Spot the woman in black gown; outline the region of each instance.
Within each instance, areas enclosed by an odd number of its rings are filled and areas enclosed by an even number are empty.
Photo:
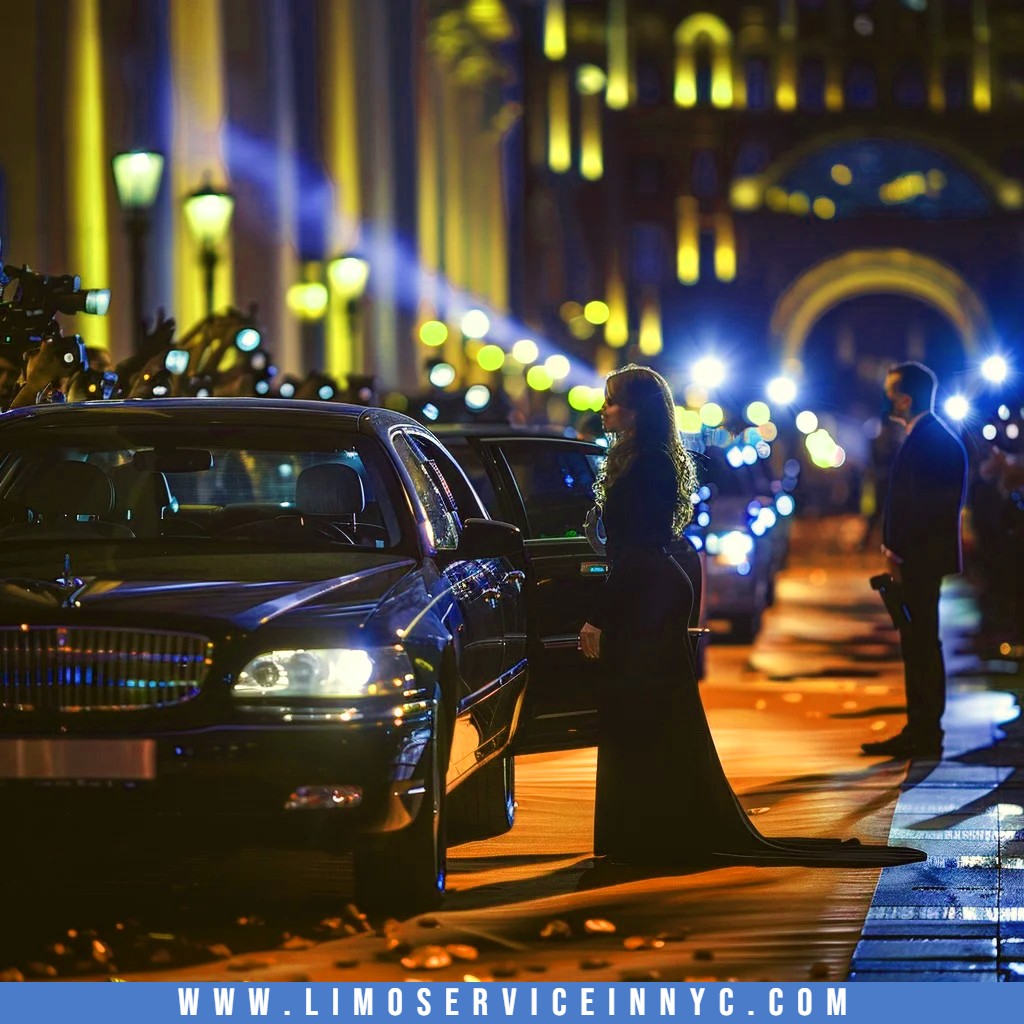
[[[666,380],[649,368],[630,365],[608,377],[603,417],[611,442],[604,470],[595,489],[611,567],[600,605],[580,631],[581,650],[602,662],[595,820],[595,853],[606,854],[609,862],[638,865],[692,867],[739,860],[756,863],[826,864],[833,866],[874,866],[924,859],[924,854],[907,848],[867,847],[856,841],[764,837],[754,828],[735,796],[721,767],[700,698],[687,629],[694,595],[690,580],[666,549],[679,535],[692,515],[691,495],[699,488],[694,460],[681,444],[675,425],[673,399]]]

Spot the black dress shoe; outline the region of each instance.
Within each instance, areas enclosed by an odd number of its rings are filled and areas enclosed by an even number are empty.
[[[861,747],[863,753],[871,755],[883,755],[896,758],[923,757],[939,759],[942,753],[942,737],[934,737],[925,739],[901,733],[886,740],[864,743]]]
[[[894,757],[909,757],[915,752],[912,740],[902,733],[885,740],[869,742],[861,744],[862,752],[869,755],[884,755]]]

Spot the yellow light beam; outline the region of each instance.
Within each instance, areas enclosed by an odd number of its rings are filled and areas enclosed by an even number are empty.
[[[645,356],[654,356],[659,354],[663,347],[660,305],[657,290],[649,286],[644,291],[641,302],[641,311],[639,331],[639,352]]]
[[[733,220],[731,214],[725,210],[717,214],[715,221],[716,228],[714,260],[716,277],[723,282],[732,282],[736,276],[737,261],[735,235]]]
[[[605,339],[607,344],[614,348],[621,348],[627,343],[629,335],[628,308],[625,283],[620,269],[618,256],[616,252],[611,256],[606,292],[606,299],[610,314],[605,324]]]
[[[98,0],[80,0],[70,6],[68,32],[70,55],[68,82],[69,138],[70,158],[67,163],[69,211],[69,250],[74,269],[81,277],[85,287],[107,287],[111,284],[108,246],[107,179],[99,9]],[[88,344],[108,349],[110,340],[109,320],[105,317],[92,317],[84,330]]]
[[[229,184],[222,152],[222,134],[225,118],[223,67],[224,52],[220,5],[215,3],[195,3],[188,0],[170,0],[170,42],[174,100],[171,179],[172,195],[177,198],[175,214],[175,314],[179,324],[193,324],[205,316],[202,280],[196,245],[189,235],[180,199],[200,185],[207,175],[216,186]],[[233,255],[230,236],[221,244],[215,282],[214,307],[221,309],[231,304],[233,295]]]
[[[557,173],[564,173],[571,168],[571,138],[569,85],[568,72],[563,68],[552,68],[549,74],[549,119],[548,160],[550,169]]]
[[[609,0],[607,32],[608,81],[606,95],[606,104],[613,109],[624,109],[629,106],[632,96],[632,76],[629,41],[627,0]]]
[[[556,61],[564,59],[567,51],[566,14],[564,0],[547,0],[545,7],[544,24],[544,54],[548,59]]]
[[[580,173],[583,178],[590,181],[596,181],[602,177],[604,168],[603,160],[602,122],[603,112],[600,95],[581,95],[580,100],[580,151],[579,155]]]
[[[699,207],[698,200],[690,195],[677,198],[677,277],[680,282],[687,285],[695,284],[699,280],[700,272],[699,228]]]

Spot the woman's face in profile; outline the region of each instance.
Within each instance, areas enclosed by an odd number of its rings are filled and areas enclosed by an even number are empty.
[[[617,403],[613,394],[606,388],[604,404],[601,411],[603,427],[606,432],[613,433],[620,433],[632,426],[635,418],[634,411],[623,405]]]

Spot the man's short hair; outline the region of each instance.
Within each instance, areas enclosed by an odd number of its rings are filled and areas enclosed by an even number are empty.
[[[910,361],[890,366],[889,373],[900,375],[899,391],[912,397],[914,409],[919,411],[932,410],[938,383],[935,373],[928,367],[916,361]]]

